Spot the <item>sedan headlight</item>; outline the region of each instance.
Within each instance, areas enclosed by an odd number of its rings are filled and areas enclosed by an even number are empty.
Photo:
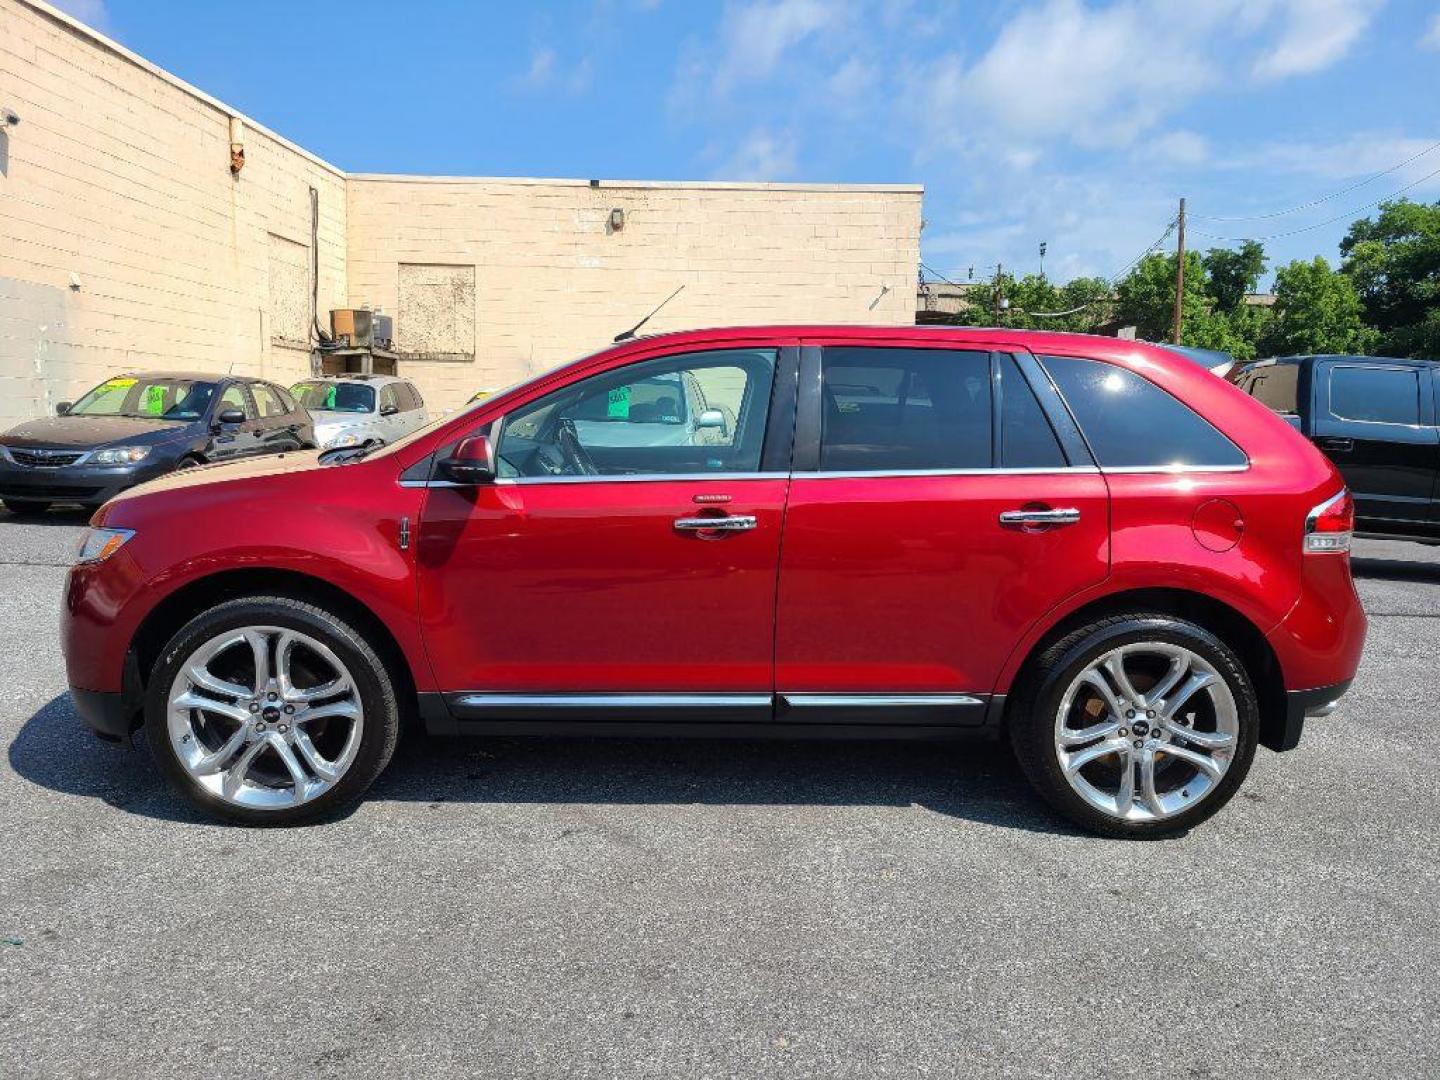
[[[143,460],[150,452],[150,446],[137,446],[125,447],[121,446],[96,451],[90,459],[92,464],[132,464]]]
[[[328,442],[325,448],[330,449],[358,446],[361,441],[359,435],[352,433],[338,436]]]
[[[115,528],[90,528],[82,538],[77,553],[77,563],[97,563],[109,558],[135,535],[134,530]]]

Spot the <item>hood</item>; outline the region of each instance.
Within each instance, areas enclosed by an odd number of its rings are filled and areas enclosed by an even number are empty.
[[[197,467],[174,472],[122,492],[111,501],[112,505],[151,495],[233,480],[252,480],[309,470],[318,467],[319,451],[300,451],[273,455],[265,455]]]
[[[69,448],[86,450],[111,444],[154,445],[190,435],[195,422],[172,421],[144,418],[97,416],[57,416],[24,422],[0,436],[0,444],[22,448],[37,447]]]

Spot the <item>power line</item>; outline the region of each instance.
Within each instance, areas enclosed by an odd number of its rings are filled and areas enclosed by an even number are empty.
[[[1191,218],[1217,222],[1232,222],[1254,220],[1266,220],[1285,216],[1320,205],[1366,186],[1383,177],[1399,170],[1440,148],[1439,141],[1403,161],[1346,187],[1304,203],[1282,210],[1262,214],[1229,216],[1207,215],[1191,215]]]
[[[1200,230],[1193,231],[1210,239],[1224,242],[1267,241],[1296,235],[1331,225],[1349,218],[1353,219],[1360,213],[1392,199],[1440,175],[1440,168],[1389,194],[1364,205],[1350,210],[1323,221],[1291,230],[1265,235],[1232,237],[1222,236]]]

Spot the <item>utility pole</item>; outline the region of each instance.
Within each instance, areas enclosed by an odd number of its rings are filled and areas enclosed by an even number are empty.
[[[993,294],[995,324],[998,328],[1000,323],[1003,304],[1002,283],[1003,264],[997,262]]]
[[[1177,345],[1181,344],[1183,317],[1183,303],[1185,252],[1185,215],[1186,205],[1185,198],[1181,197],[1179,201],[1176,280],[1173,321],[1173,343]]]

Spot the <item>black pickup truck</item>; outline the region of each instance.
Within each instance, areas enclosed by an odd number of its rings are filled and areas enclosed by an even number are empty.
[[[1239,368],[1229,377],[1241,388],[1286,417],[1338,465],[1356,501],[1357,529],[1361,534],[1440,543],[1440,379],[1440,364],[1436,361],[1337,355],[1283,357],[1252,362]]]

